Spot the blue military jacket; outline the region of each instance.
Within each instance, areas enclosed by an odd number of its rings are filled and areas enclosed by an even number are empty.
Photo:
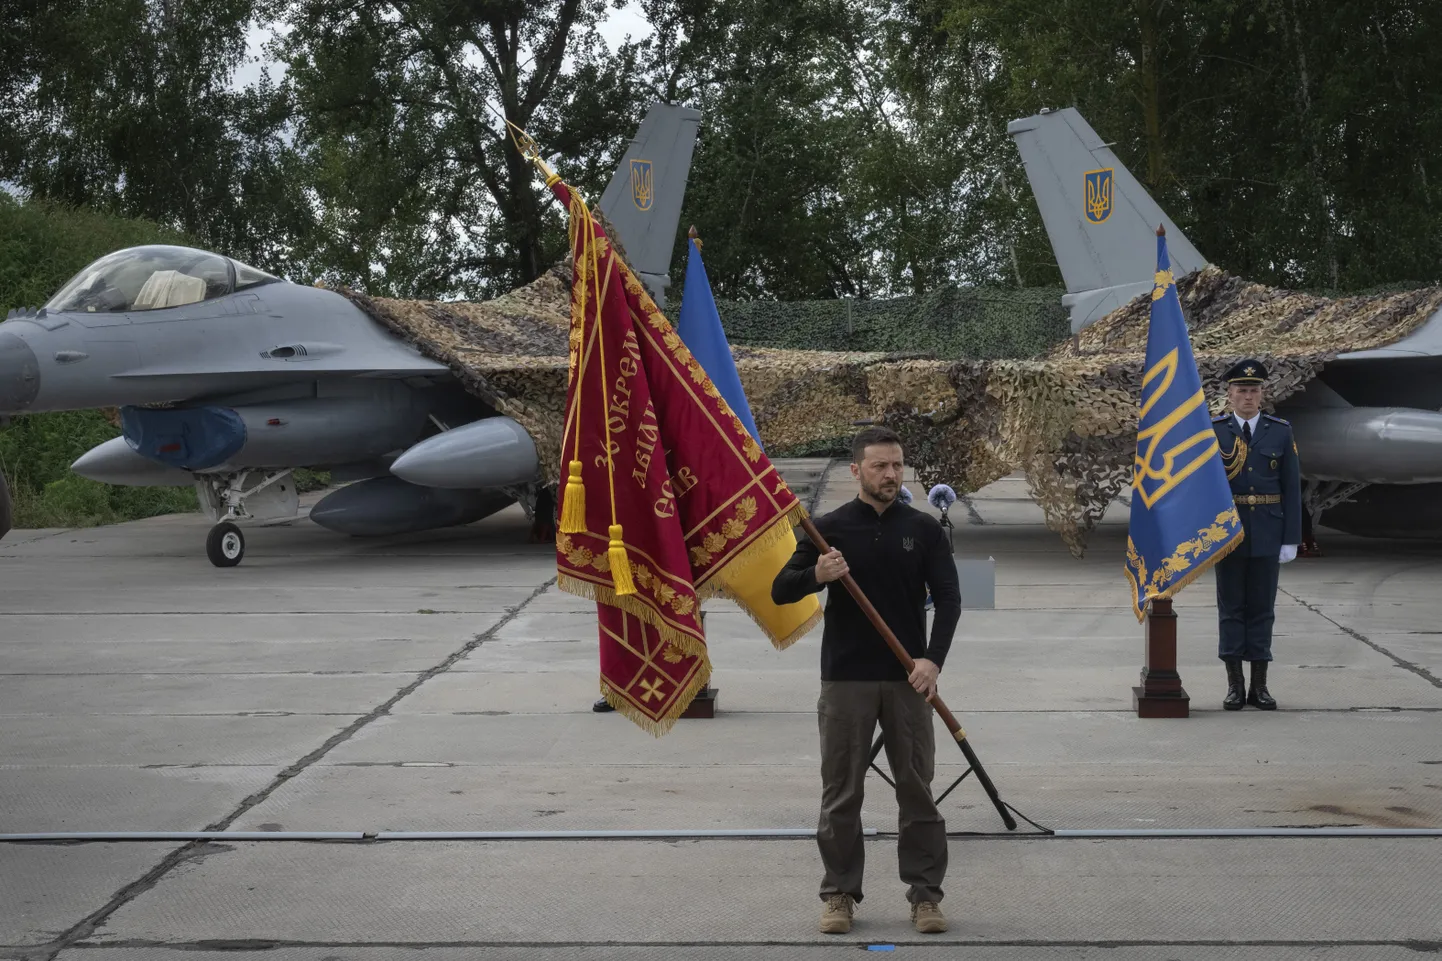
[[[1241,425],[1232,413],[1213,418],[1213,425],[1245,535],[1237,550],[1253,557],[1277,556],[1282,545],[1298,545],[1301,541],[1302,525],[1299,460],[1290,424],[1285,420],[1263,413],[1259,418],[1250,445],[1243,440]],[[1248,503],[1249,498],[1256,498],[1259,503]]]

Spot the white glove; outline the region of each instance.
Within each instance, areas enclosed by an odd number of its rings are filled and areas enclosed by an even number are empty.
[[[1297,555],[1298,545],[1282,545],[1279,556],[1279,562],[1283,564],[1287,563],[1295,559]]]

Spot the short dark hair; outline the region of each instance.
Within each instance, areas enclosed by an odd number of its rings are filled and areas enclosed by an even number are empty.
[[[854,436],[851,446],[852,458],[853,463],[860,464],[864,458],[865,449],[869,446],[893,444],[901,446],[901,439],[895,432],[888,428],[880,426],[871,426],[862,430]]]

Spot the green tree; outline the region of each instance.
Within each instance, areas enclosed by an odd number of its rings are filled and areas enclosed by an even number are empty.
[[[651,95],[680,100],[703,111],[703,120],[682,225],[696,224],[706,243],[708,271],[720,297],[835,298],[923,294],[953,283],[1019,282],[1017,192],[999,155],[1006,148],[1005,117],[980,99],[993,92],[975,79],[977,48],[953,41],[939,11],[929,6],[873,0],[802,0],[782,5],[750,0],[731,0],[702,4],[686,0],[648,0],[643,4],[656,30],[639,55]],[[1055,282],[1056,269],[1047,247],[1046,269],[1024,279],[1026,283]],[[684,230],[676,246],[684,257]]]
[[[104,485],[75,475],[68,466],[89,449],[120,434],[112,414],[93,410],[17,416],[0,428],[0,468],[11,485],[17,527],[86,526],[199,508],[194,490],[184,488],[139,488]],[[147,243],[187,243],[185,236],[153,223],[35,200],[23,204],[0,192],[0,308],[42,305],[58,288],[92,261],[115,249]]]
[[[425,296],[488,297],[529,281],[565,254],[564,222],[533,169],[515,150],[506,121],[528,131],[546,150],[566,157],[566,178],[595,198],[641,115],[629,53],[613,57],[595,29],[607,0],[396,0],[359,5],[346,0],[293,0],[282,7],[288,32],[275,51],[288,67],[283,91],[292,119],[307,222],[297,236],[297,254],[309,274],[363,286],[373,292]]]
[[[1049,107],[1076,106],[1211,261],[1249,278],[1280,285],[1353,289],[1404,280],[1435,280],[1442,246],[1442,212],[1427,179],[1427,162],[1442,145],[1442,97],[1430,82],[1442,33],[1442,9],[1405,0],[1187,0],[938,0],[934,5],[953,45],[991,56],[972,95],[1012,119]]]
[[[701,110],[703,118],[684,206],[683,224],[695,223],[707,245],[707,269],[719,296],[829,297],[867,294],[872,285],[860,238],[846,209],[848,170],[855,157],[842,146],[857,136],[856,118],[834,103],[836,51],[817,49],[824,25],[844,9],[842,4],[802,0],[788,4],[771,4],[758,0],[716,4],[693,42],[693,72],[686,101]]]
[[[140,217],[184,232],[199,244],[264,264],[274,264],[277,251],[258,228],[270,218],[252,216],[264,197],[276,203],[284,171],[279,126],[283,119],[266,84],[249,91],[231,90],[232,75],[245,54],[247,28],[260,10],[256,0],[39,0],[22,16],[21,66],[10,117],[14,136],[24,147],[4,152],[5,175],[34,195],[72,205],[88,205],[127,217]]]

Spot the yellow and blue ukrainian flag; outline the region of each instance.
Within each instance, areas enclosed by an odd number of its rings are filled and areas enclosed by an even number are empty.
[[[1157,266],[1152,297],[1133,479],[1126,570],[1132,591],[1134,614],[1144,620],[1150,600],[1170,598],[1242,542],[1243,532],[1221,458],[1170,267],[1164,231],[1158,229]]]
[[[702,260],[698,241],[693,237],[688,240],[688,260],[677,334],[759,446],[761,441],[722,326]],[[753,562],[727,571],[721,576],[726,592],[762,629],[776,648],[784,649],[797,640],[820,621],[822,614],[819,598],[813,594],[797,604],[777,605],[771,599],[771,587],[776,575],[792,556],[796,543],[790,538],[781,538]]]

